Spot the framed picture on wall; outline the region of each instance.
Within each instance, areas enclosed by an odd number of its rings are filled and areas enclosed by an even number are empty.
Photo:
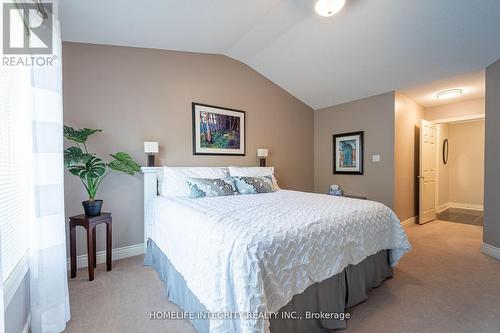
[[[350,174],[363,175],[363,143],[364,131],[338,134],[333,135],[333,174]]]
[[[192,103],[193,151],[193,155],[228,155],[245,156],[245,112],[243,111],[196,103]]]

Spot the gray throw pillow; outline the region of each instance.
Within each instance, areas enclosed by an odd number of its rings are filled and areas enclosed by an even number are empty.
[[[263,177],[233,177],[235,184],[237,189],[240,194],[253,194],[268,193],[275,192],[271,176],[265,176]]]
[[[217,178],[213,179],[203,178],[193,178],[187,177],[186,179],[190,192],[190,198],[196,198],[220,196],[238,195],[239,194],[237,189],[232,178]]]

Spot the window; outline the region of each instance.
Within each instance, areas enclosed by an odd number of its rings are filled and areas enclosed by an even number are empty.
[[[20,66],[13,68],[1,67],[0,72],[0,253],[2,282],[6,282],[14,270],[28,251],[29,241],[28,226],[33,216],[32,175],[32,137],[31,122],[32,116],[30,78],[29,68],[25,69]]]

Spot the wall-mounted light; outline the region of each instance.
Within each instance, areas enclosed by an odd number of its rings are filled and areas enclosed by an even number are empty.
[[[331,16],[337,13],[343,8],[345,4],[345,0],[317,0],[315,4],[315,10],[319,15],[324,16],[326,17]]]
[[[437,99],[448,99],[460,96],[461,94],[462,96],[463,90],[461,89],[450,89],[448,90],[442,91],[437,93],[436,95]]]
[[[269,153],[268,149],[257,149],[257,155],[260,159],[260,167],[265,167],[266,165],[266,161],[265,157],[268,157]]]
[[[159,152],[159,146],[158,142],[144,142],[144,151],[147,155],[148,153],[148,167],[154,167],[155,163],[155,158],[154,154]]]

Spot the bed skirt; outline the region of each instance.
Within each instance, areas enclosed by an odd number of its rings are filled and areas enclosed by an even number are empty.
[[[302,319],[282,319],[282,314],[293,313],[295,318],[299,317],[306,318],[307,313],[312,314],[343,314],[346,309],[362,302],[367,299],[367,293],[370,289],[380,286],[385,279],[392,277],[393,271],[389,263],[389,250],[383,250],[373,255],[368,257],[357,265],[350,265],[341,272],[328,279],[310,286],[302,293],[294,296],[290,302],[278,311],[278,315],[270,320],[271,333],[323,333],[333,329],[346,329],[346,320],[333,318],[327,319],[322,318]],[[167,257],[153,241],[149,238],[144,262],[145,266],[153,266],[159,275],[160,279],[164,282],[166,295],[169,300],[179,306],[183,311],[195,313],[206,313],[207,309],[201,304],[196,296],[191,292],[182,276],[174,267]],[[199,333],[209,333],[209,321],[205,319],[194,319],[190,321]]]

